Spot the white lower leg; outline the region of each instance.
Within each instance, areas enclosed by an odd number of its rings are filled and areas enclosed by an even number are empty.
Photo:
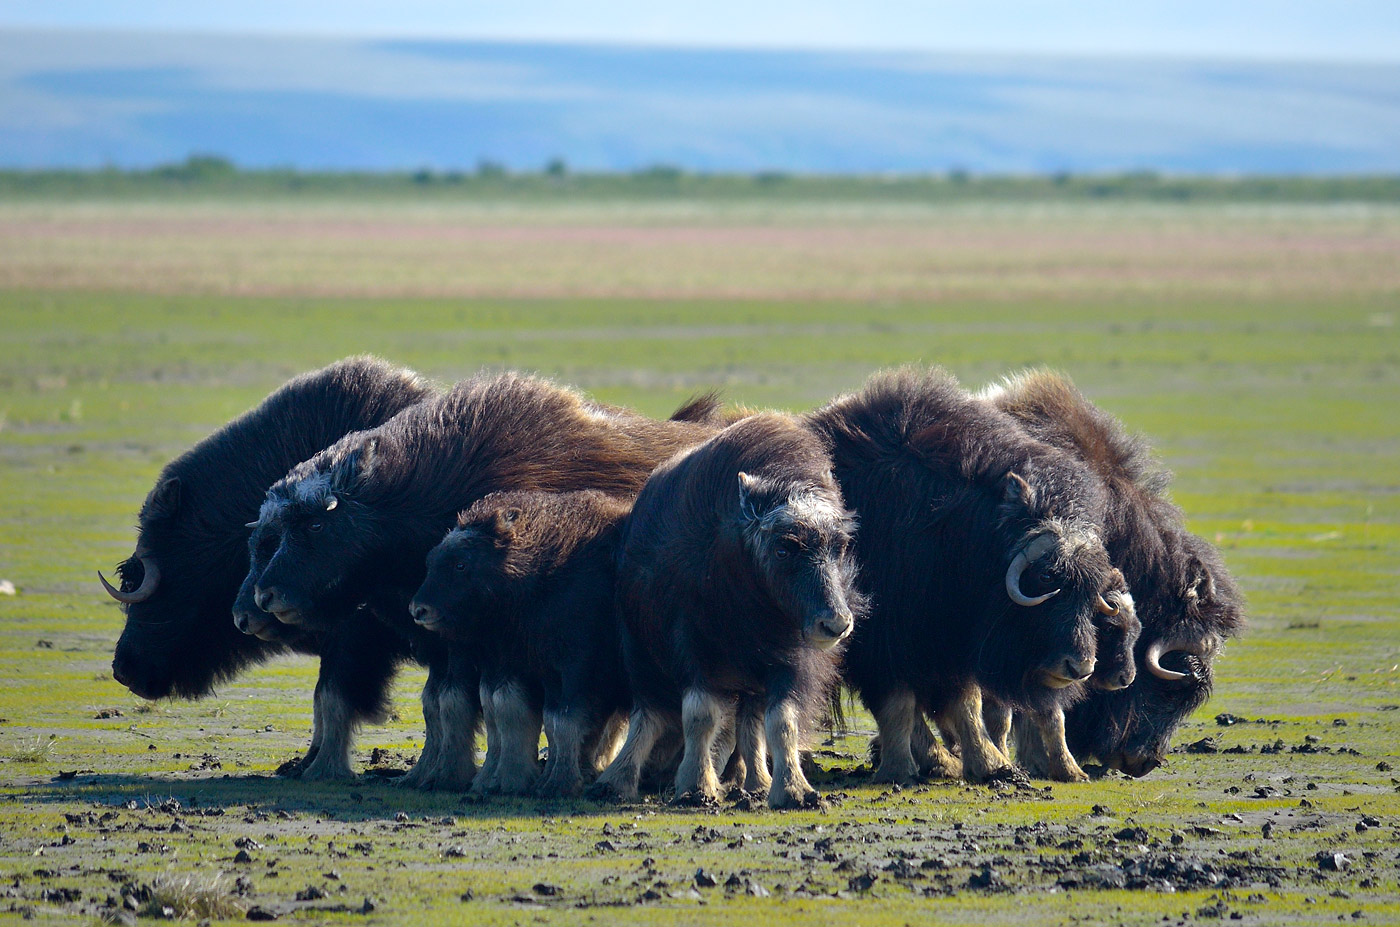
[[[970,781],[982,781],[1007,772],[1013,769],[1010,759],[1003,754],[991,740],[984,723],[981,691],[976,685],[968,687],[939,720],[942,725],[945,721],[961,748],[964,774]]]
[[[1058,781],[1088,781],[1089,777],[1078,764],[1067,745],[1064,714],[1061,708],[1057,707],[1048,712],[1036,715],[1034,720],[1042,742],[1044,758],[1046,762],[1045,776]]]
[[[582,786],[582,773],[580,759],[584,737],[584,732],[577,718],[569,716],[566,712],[555,712],[545,713],[545,726],[548,743],[548,756],[544,780],[539,787],[541,795],[564,796],[576,794]]]
[[[417,760],[412,768],[400,781],[404,785],[412,787],[422,787],[429,786],[436,771],[439,734],[438,699],[438,685],[431,673],[421,695],[421,701],[425,725],[424,745]]]
[[[314,757],[303,769],[301,778],[310,781],[352,778],[353,774],[350,764],[350,754],[357,723],[352,707],[333,689],[324,689],[319,700],[319,725],[321,738]]]
[[[484,760],[474,780],[472,791],[479,793],[488,793],[495,790],[498,778],[497,774],[503,747],[499,730],[496,723],[493,695],[494,690],[483,681],[479,686],[479,696],[487,745]]]
[[[899,689],[891,693],[875,714],[880,738],[880,763],[874,775],[874,781],[906,784],[917,779],[919,770],[912,751],[912,742],[915,725],[920,716],[914,693],[907,689]]]
[[[508,794],[523,794],[533,787],[539,773],[539,744],[542,722],[541,714],[531,706],[524,690],[513,682],[495,690],[493,697],[495,722],[503,748],[496,772],[498,790]]]
[[[767,743],[771,749],[773,768],[773,779],[768,798],[769,807],[776,808],[801,806],[813,790],[803,774],[801,766],[801,748],[804,740],[798,707],[793,701],[783,700],[769,707],[765,716]]]
[[[470,693],[457,686],[451,686],[440,692],[438,700],[438,718],[439,748],[437,752],[437,766],[433,779],[433,788],[452,790],[467,789],[472,783],[477,771],[475,759],[476,730],[479,719],[475,702]]]
[[[678,798],[688,793],[714,799],[718,799],[718,781],[715,771],[712,751],[715,739],[724,723],[729,709],[720,699],[702,689],[687,689],[682,699],[682,729],[685,741],[683,757],[677,774],[675,791]]]
[[[930,728],[921,711],[915,719],[911,748],[920,775],[932,778],[962,778],[962,762],[948,750],[939,735]]]
[[[592,770],[595,774],[600,773],[613,761],[627,736],[628,728],[627,715],[620,713],[616,713],[608,718],[598,739],[591,760]]]
[[[764,729],[764,718],[756,701],[748,700],[741,707],[737,722],[737,745],[746,772],[741,786],[748,792],[767,792],[771,786],[772,778],[768,770],[767,742]]]
[[[600,775],[596,783],[599,792],[609,792],[615,797],[629,801],[636,799],[641,772],[657,742],[668,727],[663,717],[643,708],[635,708],[630,716],[626,741],[614,759]]]
[[[1011,753],[1009,741],[1012,725],[1013,714],[1011,708],[998,701],[984,699],[983,710],[984,722],[991,740],[1002,754],[1010,759]]]

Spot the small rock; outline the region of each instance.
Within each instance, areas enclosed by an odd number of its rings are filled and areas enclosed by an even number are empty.
[[[1340,872],[1349,869],[1351,865],[1351,859],[1341,852],[1331,851],[1319,851],[1315,856],[1319,868],[1325,871],[1333,871]]]
[[[879,877],[875,872],[867,871],[848,879],[848,886],[849,890],[855,892],[868,892],[878,880]]]
[[[541,882],[532,886],[532,890],[536,895],[549,896],[554,896],[560,893],[559,887],[551,884]]]
[[[273,921],[279,918],[280,914],[257,905],[248,909],[245,916],[247,920],[254,921]]]
[[[771,892],[759,883],[750,880],[745,887],[745,893],[751,896],[762,898],[771,896]]]
[[[0,580],[0,595],[9,596],[15,596],[17,593],[17,588],[11,580],[5,579],[7,580]]]
[[[370,897],[366,896],[361,906],[358,910],[358,913],[365,915],[372,913],[376,910],[377,906],[375,903]]]
[[[326,897],[326,892],[315,886],[309,885],[304,889],[297,892],[295,896],[296,900],[303,902],[321,900]]]
[[[253,858],[247,850],[239,850],[232,860],[236,863],[245,864],[253,862]]]
[[[697,887],[704,888],[710,888],[715,887],[718,883],[716,879],[703,869],[697,869],[694,875],[694,883]]]

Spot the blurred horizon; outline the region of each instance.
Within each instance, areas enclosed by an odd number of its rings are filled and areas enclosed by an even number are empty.
[[[480,40],[262,35],[132,28],[6,28],[0,16],[0,168],[145,168],[181,162],[194,153],[217,155],[245,169],[288,168],[305,171],[472,171],[485,162],[513,171],[536,171],[553,161],[579,172],[632,172],[660,165],[701,173],[888,174],[1099,174],[1154,172],[1171,175],[1389,175],[1400,173],[1400,63],[1265,59],[1176,54],[953,52],[683,46],[627,40]]]

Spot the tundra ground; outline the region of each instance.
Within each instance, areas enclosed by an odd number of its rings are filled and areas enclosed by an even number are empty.
[[[1055,207],[895,211],[812,205],[723,212],[597,205],[479,209],[469,219],[385,203],[141,205],[25,202],[0,213],[0,577],[16,587],[0,603],[0,910],[57,922],[153,916],[390,922],[571,923],[1033,923],[1073,919],[1141,925],[1227,918],[1253,923],[1391,923],[1400,914],[1400,453],[1400,212],[1381,207]],[[421,746],[420,672],[403,674],[391,724],[363,733],[358,760],[373,772],[350,785],[299,784],[273,775],[308,739],[314,664],[292,658],[257,668],[204,702],[141,703],[109,678],[108,663],[122,618],[93,575],[130,552],[136,511],[161,464],[298,371],[367,350],[448,381],[487,366],[536,370],[658,415],[705,386],[753,406],[810,407],[888,364],[942,363],[974,387],[1032,363],[1057,367],[1159,447],[1194,529],[1219,543],[1250,600],[1251,628],[1218,662],[1216,697],[1181,730],[1169,765],[1138,782],[1110,773],[1089,784],[996,788],[937,782],[899,790],[871,785],[863,751],[873,725],[864,713],[815,747],[828,810],[776,813],[735,801],[710,809],[497,800],[405,792],[387,781]]]

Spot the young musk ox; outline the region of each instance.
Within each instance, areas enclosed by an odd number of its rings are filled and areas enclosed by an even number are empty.
[[[788,807],[812,803],[817,797],[803,775],[798,754],[803,737],[837,677],[840,649],[864,606],[854,588],[855,562],[849,550],[854,525],[830,471],[830,460],[820,440],[796,419],[763,413],[734,424],[713,439],[660,465],[637,499],[624,529],[618,569],[618,607],[622,617],[623,652],[634,699],[626,744],[592,789],[599,797],[635,798],[642,768],[662,735],[680,729],[685,747],[675,782],[676,798],[705,800],[718,797],[712,748],[743,702],[746,708],[738,730],[739,752],[748,759],[750,780],[768,780],[760,761],[764,739],[774,761],[769,806]],[[757,731],[749,705],[761,699],[764,731]]]
[[[1067,713],[1067,740],[1076,757],[1091,757],[1133,776],[1143,776],[1161,764],[1177,726],[1209,698],[1213,680],[1212,663],[1226,640],[1240,633],[1244,626],[1243,599],[1214,547],[1186,530],[1183,513],[1164,496],[1169,479],[1144,442],[1128,434],[1120,422],[1088,401],[1067,379],[1046,371],[1030,371],[984,391],[984,397],[1012,416],[1033,436],[1077,455],[1102,477],[1110,494],[1104,539],[1113,562],[1122,569],[1133,591],[1142,632],[1136,646],[1137,663],[1144,671],[1118,691],[1097,691]],[[1044,751],[1036,730],[1026,730],[1017,722],[1017,742],[1034,766]]]
[[[136,551],[118,567],[119,588],[101,579],[109,594],[123,604],[127,621],[114,651],[113,677],[141,698],[201,698],[245,668],[285,651],[318,654],[322,658],[314,705],[314,734],[303,768],[312,779],[345,763],[343,757],[319,759],[323,740],[338,745],[331,753],[345,753],[356,725],[383,715],[389,678],[406,653],[381,627],[360,620],[336,640],[293,632],[267,620],[246,629],[258,636],[239,633],[229,618],[239,584],[249,568],[248,522],[256,518],[266,489],[292,466],[350,432],[377,425],[431,394],[430,388],[411,372],[370,357],[355,357],[297,377],[271,394],[258,406],[199,442],[164,468],[140,511]]]
[[[947,372],[903,370],[877,374],[858,392],[837,399],[807,417],[831,446],[836,480],[862,523],[856,544],[862,568],[862,588],[872,599],[872,613],[856,632],[846,653],[846,678],[874,714],[880,729],[879,781],[909,782],[921,771],[911,749],[921,710],[935,717],[961,747],[962,774],[976,781],[1015,773],[1010,761],[990,738],[983,719],[982,691],[1017,709],[1050,715],[1078,696],[1096,667],[1095,615],[1112,610],[1105,597],[1126,593],[1101,541],[1105,501],[1102,484],[1074,457],[1028,437],[1012,418],[969,396]],[[933,741],[929,761],[952,774],[958,763]]]
[[[427,576],[409,606],[415,622],[473,653],[482,673],[481,698],[488,742],[486,759],[472,786],[473,792],[523,794],[535,784],[541,723],[548,741],[548,762],[537,792],[542,797],[575,796],[583,787],[582,756],[595,776],[610,759],[631,701],[622,664],[614,595],[619,530],[630,504],[592,490],[566,493],[512,492],[491,493],[458,516],[457,525],[427,557]]]
[[[294,468],[269,490],[250,544],[270,553],[249,576],[257,606],[285,625],[334,634],[345,619],[344,602],[360,603],[409,642],[415,657],[430,668],[422,698],[428,729],[422,756],[403,782],[422,788],[466,788],[475,774],[474,735],[478,713],[479,673],[472,658],[413,622],[407,603],[424,580],[426,555],[452,526],[458,513],[491,492],[506,490],[566,491],[592,488],[624,499],[635,495],[656,463],[715,432],[716,427],[689,421],[658,422],[629,411],[593,403],[577,393],[541,379],[509,373],[474,377],[372,429],[350,435]],[[684,406],[678,416],[700,418],[710,415],[708,399]]]

